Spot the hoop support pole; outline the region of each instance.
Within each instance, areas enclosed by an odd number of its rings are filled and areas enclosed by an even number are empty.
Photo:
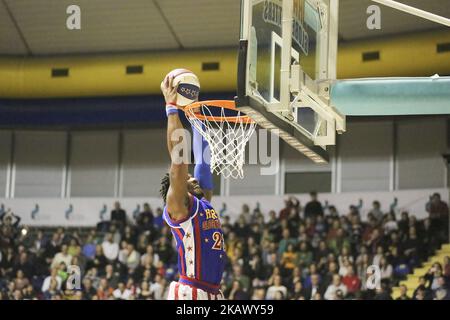
[[[447,26],[450,27],[450,19],[431,13],[427,11],[423,10],[410,6],[391,0],[372,0],[372,1],[395,9],[413,15]]]

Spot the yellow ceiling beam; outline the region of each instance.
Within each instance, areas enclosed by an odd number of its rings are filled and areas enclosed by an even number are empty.
[[[219,50],[188,51],[172,52],[156,52],[137,54],[48,57],[31,58],[5,57],[0,58],[0,98],[35,98],[100,96],[158,94],[161,80],[170,70],[181,67],[190,69],[199,76],[203,92],[236,91],[237,73],[237,50]],[[374,77],[430,76],[436,73],[443,75],[450,75],[450,51],[438,52],[437,47],[450,43],[450,31],[443,30],[346,43],[339,46],[337,71],[339,79]],[[143,73],[126,75],[126,66],[143,65]],[[69,68],[68,77],[51,77],[54,68]],[[219,69],[207,71],[202,70],[202,63],[219,63]],[[375,55],[378,51],[379,60],[363,61],[363,54]]]

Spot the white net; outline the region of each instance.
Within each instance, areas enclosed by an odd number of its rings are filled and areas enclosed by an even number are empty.
[[[255,130],[256,124],[238,110],[232,110],[233,116],[227,115],[229,110],[219,106],[202,104],[197,108],[187,108],[185,112],[187,118],[195,129],[202,135],[209,144],[211,155],[211,171],[222,175],[226,178],[231,177],[235,179],[244,177],[243,169],[243,165],[245,161],[245,148],[247,143]],[[216,112],[211,112],[214,107]]]

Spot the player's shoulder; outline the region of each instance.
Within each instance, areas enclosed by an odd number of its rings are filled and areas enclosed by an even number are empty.
[[[204,197],[200,199],[197,199],[199,203],[200,204],[204,206],[205,207],[212,209],[213,207],[210,201]]]

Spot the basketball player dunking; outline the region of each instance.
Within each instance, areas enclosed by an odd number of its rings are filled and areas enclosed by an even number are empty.
[[[218,215],[210,204],[213,186],[209,163],[209,159],[203,159],[209,156],[208,144],[198,132],[193,127],[193,146],[195,162],[194,178],[188,172],[188,164],[171,153],[178,143],[186,144],[186,135],[178,135],[184,128],[179,116],[175,103],[177,96],[176,88],[172,85],[173,79],[169,74],[164,80],[161,87],[166,103],[166,113],[168,118],[167,135],[168,150],[171,157],[171,164],[169,172],[162,180],[161,195],[165,203],[163,218],[170,227],[175,240],[178,253],[178,259],[179,281],[170,283],[168,300],[210,300],[223,299],[223,295],[219,288],[224,268],[226,256],[224,249],[223,235]]]

